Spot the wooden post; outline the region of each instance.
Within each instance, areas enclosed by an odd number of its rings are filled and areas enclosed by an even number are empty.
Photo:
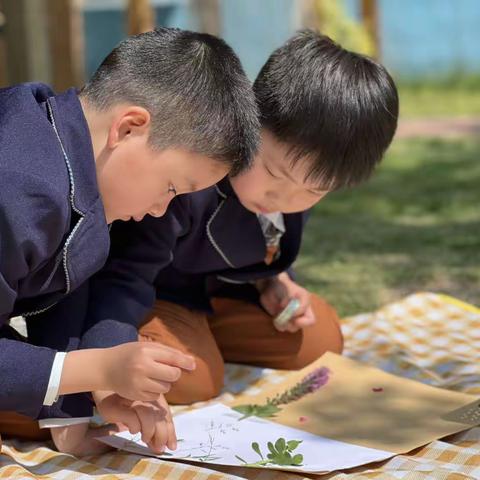
[[[2,1],[0,0],[0,88],[8,85],[9,81],[8,82],[7,66],[6,47],[5,43],[4,32],[6,20],[4,13]]]
[[[45,0],[3,0],[2,6],[5,17],[5,24],[3,28],[7,63],[8,82],[12,84],[29,81],[43,81],[48,83],[50,79],[50,70],[48,41],[46,37],[47,27],[47,20],[45,12]]]
[[[316,0],[300,0],[295,3],[295,28],[297,29],[308,28],[318,30],[322,30],[321,14],[320,9]]]
[[[3,9],[5,16],[4,36],[5,40],[6,54],[8,60],[7,69],[7,75],[9,83],[17,83],[29,80],[27,60],[28,56],[27,51],[28,49],[26,39],[24,20],[24,12],[25,6],[23,0],[3,0]]]
[[[200,32],[207,33],[218,36],[222,34],[221,30],[220,9],[219,0],[193,0],[192,7],[198,20],[198,29]]]
[[[128,0],[128,34],[131,35],[137,34],[152,30],[155,25],[154,12],[149,0]]]
[[[51,51],[53,86],[57,91],[61,91],[73,86],[79,87],[83,85],[84,79],[84,53],[83,30],[83,20],[79,2],[76,0],[47,0],[49,19],[49,30]]]
[[[374,46],[374,57],[378,59],[380,57],[381,51],[380,41],[379,34],[379,24],[378,5],[377,0],[362,0],[361,5],[361,11],[363,22],[372,39]]]

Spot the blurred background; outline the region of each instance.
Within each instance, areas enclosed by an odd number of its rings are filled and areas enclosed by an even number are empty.
[[[0,0],[0,86],[35,80],[50,83],[58,90],[82,85],[112,48],[126,35],[149,30],[156,25],[173,26],[212,33],[223,37],[238,53],[252,81],[270,53],[300,27],[318,28],[345,46],[376,58],[387,66],[398,83],[401,103],[401,120],[397,137],[386,158],[370,183],[357,189],[333,193],[316,207],[307,230],[303,249],[297,265],[302,282],[329,300],[345,315],[371,310],[416,291],[443,292],[478,305],[480,298],[480,0],[68,0]]]

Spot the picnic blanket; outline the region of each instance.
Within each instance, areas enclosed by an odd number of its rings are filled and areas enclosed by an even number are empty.
[[[375,312],[349,317],[343,320],[342,327],[345,337],[345,355],[360,361],[374,365],[388,372],[444,388],[480,395],[480,309],[447,296],[430,293],[418,293],[388,305]],[[233,467],[194,466],[186,463],[172,462],[121,452],[114,452],[100,456],[85,457],[80,459],[53,451],[51,445],[5,440],[0,456],[0,478],[17,479],[35,478],[54,479],[167,479],[190,480],[250,479],[265,480],[296,480],[307,477],[290,473]],[[399,455],[385,462],[309,478],[344,480],[384,479],[437,480],[480,479],[480,426],[429,444],[405,455]],[[229,364],[226,370],[226,386],[220,399],[229,400],[240,391],[254,395],[267,385],[281,381],[289,373]],[[178,412],[190,407],[175,408]]]

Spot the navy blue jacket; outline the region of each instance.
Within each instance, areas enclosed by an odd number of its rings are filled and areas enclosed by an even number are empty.
[[[57,96],[44,84],[25,84],[0,90],[0,410],[13,410],[33,417],[81,415],[91,413],[91,405],[86,403],[86,396],[74,395],[62,398],[51,407],[42,407],[52,365],[56,350],[45,346],[35,339],[36,322],[42,321],[40,313],[82,284],[85,280],[102,267],[108,255],[109,237],[104,211],[97,187],[95,164],[90,135],[80,102],[74,89]],[[31,343],[21,341],[7,326],[9,317],[23,314],[32,328]],[[41,334],[54,340],[55,336],[63,337],[69,319],[64,317],[56,330],[45,329]],[[82,336],[70,345],[69,349],[81,347]]]
[[[106,266],[90,280],[87,320],[98,325],[112,320],[136,327],[152,307],[156,297],[197,309],[209,311],[211,296],[235,297],[255,301],[257,292],[249,282],[287,271],[297,257],[301,242],[302,233],[308,212],[284,215],[286,231],[281,240],[281,256],[270,265],[265,264],[266,247],[264,237],[257,216],[243,207],[234,193],[227,178],[216,186],[193,194],[179,196],[172,202],[166,214],[160,218],[147,217],[141,222],[114,222],[111,231],[111,251]],[[77,295],[79,302],[73,294],[67,303],[58,307],[67,310],[82,311],[86,295]],[[49,317],[62,317],[52,310]]]

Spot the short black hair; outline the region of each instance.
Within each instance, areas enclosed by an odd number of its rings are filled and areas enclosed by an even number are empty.
[[[306,180],[319,183],[320,188],[333,190],[346,186],[353,186],[367,179],[381,159],[392,140],[396,129],[398,117],[398,94],[394,81],[384,67],[370,58],[343,48],[326,36],[311,30],[305,30],[297,33],[282,46],[273,52],[259,74],[254,84],[254,90],[260,112],[261,125],[290,147],[292,166],[301,159],[309,162]]]
[[[249,166],[259,142],[259,127],[258,112],[252,87],[235,53],[224,41],[212,35],[173,28],[160,28],[126,38],[109,54],[80,93],[95,109],[104,110],[115,104],[126,102],[146,108],[151,113],[152,125],[149,140],[153,148],[182,147],[229,164],[232,173],[238,173]]]

